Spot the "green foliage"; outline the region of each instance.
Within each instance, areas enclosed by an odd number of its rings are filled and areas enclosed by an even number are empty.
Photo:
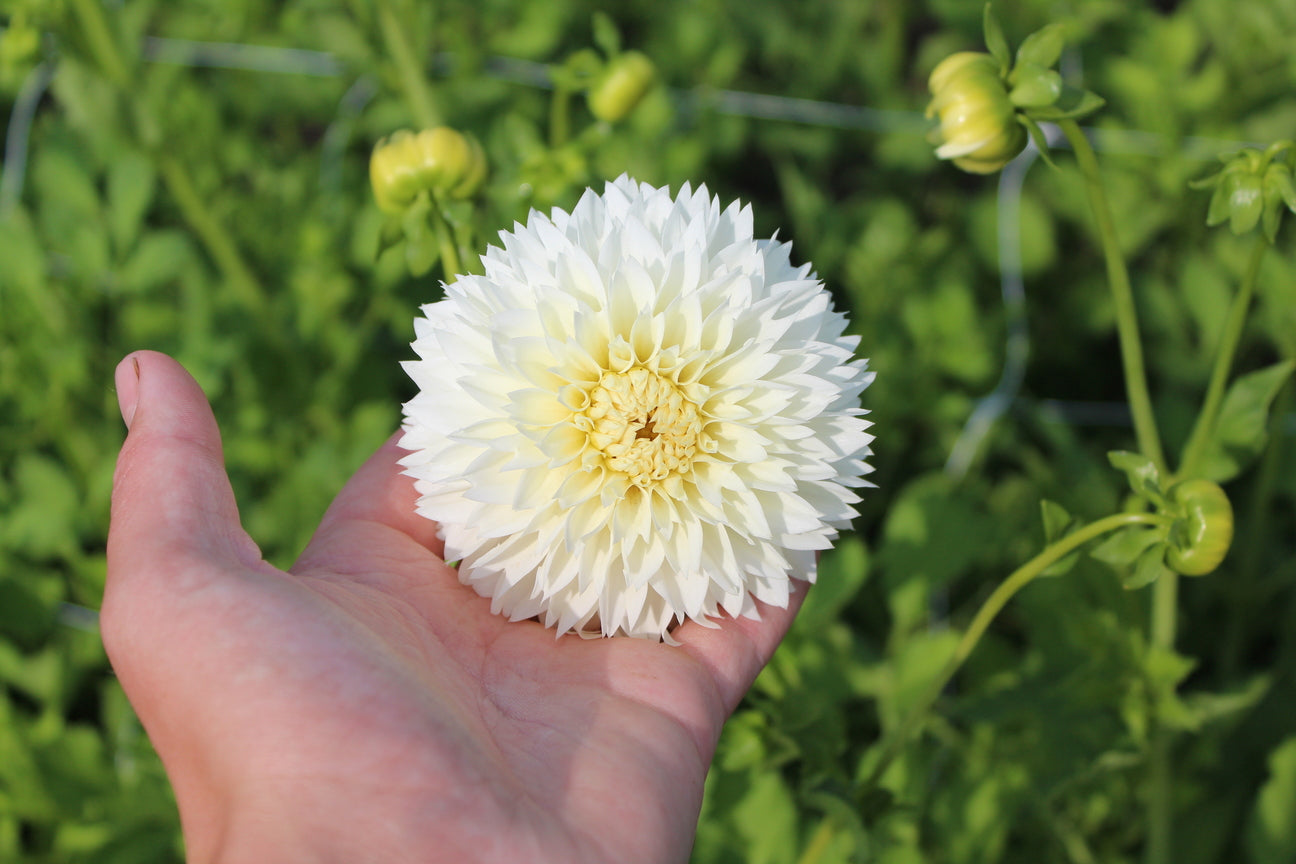
[[[761,233],[779,232],[834,290],[879,377],[867,394],[879,453],[857,527],[828,555],[794,630],[725,731],[708,784],[695,862],[1128,862],[1144,855],[1152,741],[1161,727],[1173,731],[1175,861],[1291,861],[1294,852],[1296,672],[1296,481],[1286,391],[1296,353],[1291,227],[1248,204],[1236,218],[1275,234],[1200,473],[1227,486],[1240,538],[1216,575],[1182,584],[1176,645],[1151,648],[1150,593],[1125,586],[1157,576],[1165,551],[1155,530],[1134,526],[1057,565],[1009,603],[937,702],[933,717],[872,786],[881,744],[939,678],[967,622],[1000,580],[1050,542],[1119,509],[1129,489],[1105,454],[1135,446],[1118,410],[1124,391],[1098,239],[1068,153],[1024,177],[1019,213],[1029,359],[1020,388],[963,478],[942,469],[976,404],[996,386],[1013,329],[1000,295],[999,187],[941,166],[923,142],[924,79],[943,56],[983,45],[981,6],[960,0],[521,2],[396,3],[413,56],[426,62],[426,100],[396,60],[374,6],[337,0],[85,4],[104,15],[102,34],[58,0],[18,0],[0,9],[0,112],[27,145],[25,162],[6,161],[0,192],[0,861],[179,862],[179,825],[161,767],[109,670],[88,613],[101,603],[113,460],[123,436],[111,388],[114,363],[136,347],[170,351],[190,368],[213,400],[244,521],[272,562],[290,564],[340,484],[392,431],[411,389],[401,372],[417,307],[439,297],[441,237],[421,235],[414,252],[384,246],[384,222],[367,185],[372,145],[427,114],[480,140],[492,170],[479,200],[445,206],[451,239],[476,250],[532,207],[570,206],[583,188],[627,171],[653,184],[705,183],[723,198],[750,201]],[[1210,171],[1217,151],[1290,136],[1296,114],[1289,41],[1296,5],[1270,0],[1076,0],[1062,26],[1053,0],[1001,0],[995,54],[1024,105],[1076,94],[1058,113],[1092,109],[1079,93],[1104,94],[1096,141],[1141,315],[1155,408],[1171,453],[1189,437],[1236,285],[1246,277],[1247,244],[1204,225],[1222,214],[1186,184]],[[659,86],[616,124],[596,122],[581,99],[569,103],[566,141],[554,141],[551,96],[520,61],[563,67],[592,50],[641,52],[655,64]],[[742,114],[729,90],[830,102],[849,111],[777,117]],[[176,39],[328,52],[293,56],[291,71],[236,68],[253,54]],[[1144,498],[1169,495],[1173,478],[1148,476],[1146,460],[1129,456],[1120,465]],[[53,77],[21,130],[22,88],[43,62]],[[1288,206],[1285,173],[1259,191]]]

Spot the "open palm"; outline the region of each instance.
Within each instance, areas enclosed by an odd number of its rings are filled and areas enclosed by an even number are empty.
[[[585,640],[497,616],[442,562],[434,525],[414,513],[415,490],[396,464],[401,452],[390,439],[354,476],[331,505],[311,543],[289,573],[270,567],[242,529],[223,463],[218,430],[201,390],[182,368],[164,355],[139,351],[120,365],[116,384],[130,431],[118,462],[102,627],[108,655],[173,779],[191,861],[509,861],[683,861],[691,848],[704,779],[722,724],[783,636],[794,610],[764,609],[762,621],[726,620],[713,630],[691,622],[676,630],[679,648],[627,639]]]

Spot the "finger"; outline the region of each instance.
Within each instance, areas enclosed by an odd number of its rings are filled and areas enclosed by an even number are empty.
[[[386,441],[357,471],[338,494],[326,512],[317,531],[300,558],[294,570],[304,569],[322,557],[333,557],[339,534],[346,538],[358,531],[367,532],[376,525],[391,529],[410,538],[421,547],[441,556],[443,545],[437,537],[437,524],[416,512],[417,495],[412,479],[403,474],[399,461],[405,453],[397,444],[402,434],[398,431]]]
[[[233,493],[224,466],[220,435],[209,405],[197,382],[176,362],[162,353],[143,351],[127,356],[117,367],[116,382],[122,413],[129,430],[115,469],[108,548],[109,584],[167,577],[178,559],[247,564],[259,561],[260,553],[242,529]]]
[[[810,583],[797,579],[792,581],[792,588],[787,606],[781,608],[757,601],[759,618],[727,618],[718,622],[718,627],[709,627],[695,621],[686,622],[671,635],[681,644],[679,648],[703,664],[712,675],[727,715],[734,710],[763,667],[767,664],[785,635],[804,601]]]

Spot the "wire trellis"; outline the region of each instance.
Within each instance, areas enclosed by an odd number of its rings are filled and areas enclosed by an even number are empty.
[[[1031,348],[1026,312],[1026,292],[1022,273],[1020,208],[1025,178],[1040,155],[1033,142],[1000,173],[997,197],[997,237],[1005,334],[1002,371],[996,387],[975,404],[946,461],[945,471],[960,478],[969,471],[995,423],[1018,403]],[[676,104],[688,112],[708,111],[763,120],[863,131],[923,134],[931,124],[921,113],[730,90],[700,88],[671,91]],[[331,53],[313,50],[149,36],[142,43],[142,56],[151,63],[330,78],[345,77],[348,67]],[[11,214],[21,198],[27,162],[29,136],[39,103],[53,80],[56,61],[46,59],[30,73],[21,88],[10,115],[0,176],[0,222]],[[321,158],[321,183],[335,185],[355,121],[378,91],[378,84],[369,76],[360,76],[340,100],[337,115],[324,134]],[[1051,416],[1074,425],[1130,425],[1129,412],[1123,404],[1042,399],[1032,402]],[[1137,131],[1087,130],[1097,150],[1121,155],[1150,155],[1164,153],[1167,141],[1160,135]],[[524,86],[552,88],[548,68],[542,63],[495,55],[485,60],[484,75]],[[1254,145],[1249,142],[1190,137],[1178,143],[1185,158],[1207,161],[1224,152]],[[444,74],[452,67],[454,56],[446,52],[433,59],[434,69]],[[1044,125],[1050,146],[1064,146],[1057,128]],[[1295,414],[1284,427],[1296,433]]]

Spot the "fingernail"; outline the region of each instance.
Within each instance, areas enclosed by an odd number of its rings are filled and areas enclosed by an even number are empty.
[[[138,395],[138,387],[140,371],[138,361],[134,356],[129,356],[120,363],[115,372],[115,383],[120,411],[125,424],[129,430],[135,413]]]

